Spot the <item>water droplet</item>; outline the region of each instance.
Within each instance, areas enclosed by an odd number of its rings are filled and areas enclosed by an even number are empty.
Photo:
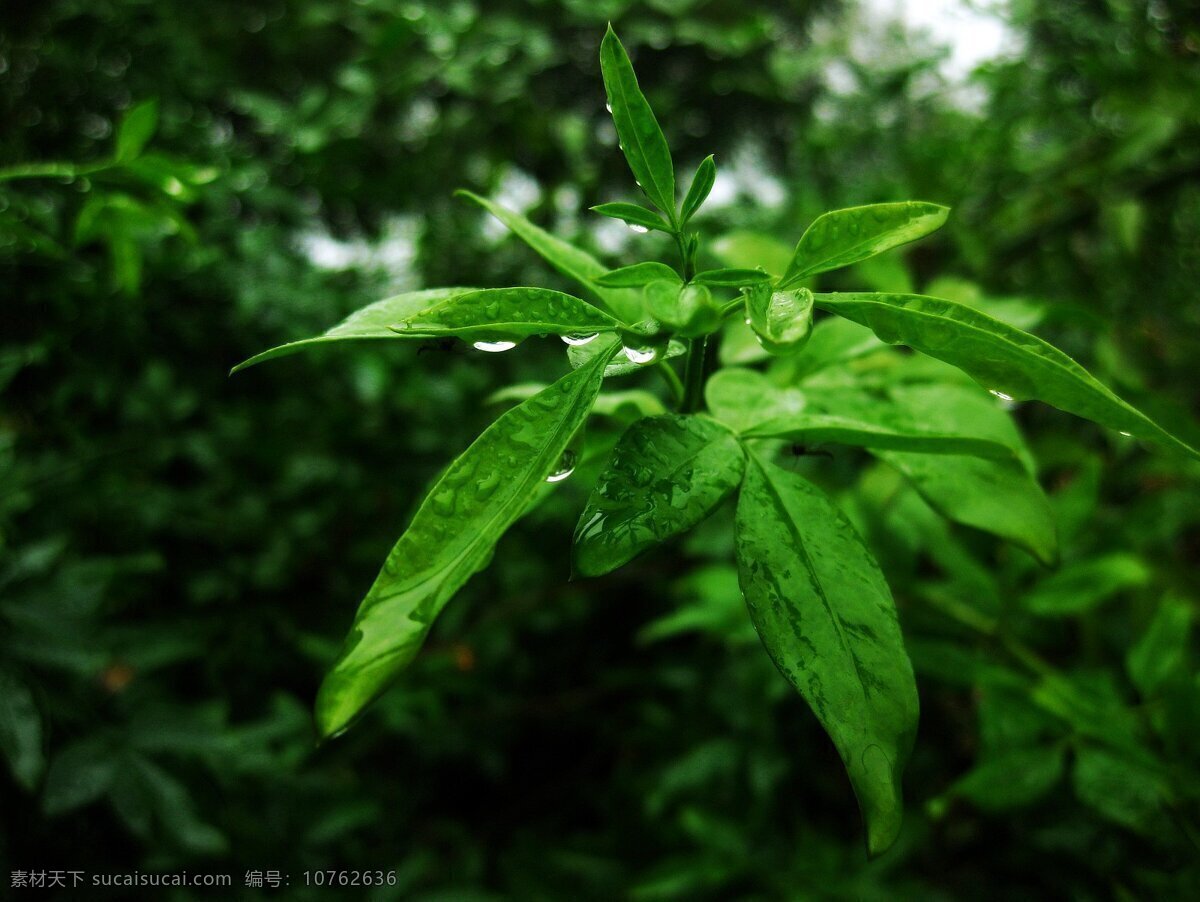
[[[989,390],[991,394],[1003,401],[1008,402],[1014,402],[1014,397],[1003,392],[992,389],[994,390]]]
[[[555,470],[547,476],[545,481],[549,483],[556,483],[564,480],[570,476],[574,471],[577,463],[577,455],[575,451],[567,448],[563,453]]]
[[[613,112],[612,107],[610,103],[606,103],[605,106],[606,111],[610,114]]]
[[[623,351],[628,360],[637,365],[645,365],[653,362],[656,358],[658,353],[656,349],[652,347],[635,348],[631,347],[624,347]]]
[[[572,347],[580,347],[589,344],[597,338],[599,333],[592,333],[590,334],[564,335],[560,336],[563,342]]]
[[[510,350],[516,346],[516,342],[500,340],[491,342],[483,341],[474,342],[473,346],[476,350],[496,353]]]
[[[1128,431],[1121,430],[1120,433],[1122,436],[1131,437],[1132,433]]]
[[[751,317],[747,317],[744,319],[745,325],[750,326],[752,325]]]
[[[627,223],[628,226],[633,232],[641,234],[647,233],[649,230],[648,228],[639,224],[633,223]]]

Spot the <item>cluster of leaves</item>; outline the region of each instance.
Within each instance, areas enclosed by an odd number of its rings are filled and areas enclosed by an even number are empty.
[[[870,449],[906,476],[916,490],[945,516],[1003,535],[1049,565],[1058,559],[1055,525],[1017,431],[985,393],[955,384],[938,371],[878,385],[856,378],[838,380],[848,360],[876,348],[867,338],[906,346],[963,372],[1003,401],[1034,399],[1197,458],[1200,453],[1121,400],[1073,360],[1039,338],[967,305],[929,296],[883,293],[815,294],[800,282],[927,235],[945,222],[946,208],[911,202],[844,209],[821,216],[806,230],[781,276],[761,268],[695,271],[698,236],[686,227],[714,186],[714,158],[703,160],[680,208],[670,147],[611,26],[601,45],[601,65],[608,101],[622,149],[638,185],[656,209],[614,202],[593,209],[642,231],[663,231],[676,239],[681,272],[651,261],[608,271],[582,251],[564,244],[514,213],[476,197],[562,272],[579,280],[593,300],[540,288],[440,289],[388,298],[360,311],[322,336],[262,353],[244,365],[327,341],[424,337],[459,337],[486,351],[508,350],[530,335],[559,334],[571,347],[572,372],[507,412],[442,473],[383,566],[317,699],[317,723],[322,737],[337,735],[411,663],[439,612],[466,581],[488,563],[501,536],[533,503],[544,481],[558,482],[575,468],[575,441],[599,396],[606,376],[653,364],[680,388],[679,412],[634,421],[614,448],[576,528],[574,566],[583,576],[612,572],[653,545],[693,528],[736,489],[738,580],[755,627],[775,665],[804,697],[840,752],[867,823],[867,848],[877,855],[894,843],[901,825],[900,778],[916,732],[918,696],[890,592],[878,565],[846,517],[819,487],[771,461],[780,442],[845,444]],[[805,376],[833,371],[833,379],[782,392],[747,370],[725,369],[707,378],[707,344],[725,319],[742,314],[765,351],[797,358]],[[667,361],[677,338],[689,341],[682,381]],[[715,301],[710,287],[741,289],[742,299]],[[814,307],[838,316],[813,330]],[[703,388],[712,417],[697,413]],[[612,363],[620,350],[630,363]]]

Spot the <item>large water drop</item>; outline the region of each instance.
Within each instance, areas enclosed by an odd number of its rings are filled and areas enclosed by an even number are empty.
[[[656,358],[658,353],[656,349],[652,347],[635,348],[633,347],[624,347],[623,351],[628,360],[637,365],[645,365],[653,362]]]
[[[475,349],[480,351],[496,353],[510,350],[516,346],[516,342],[500,340],[502,341],[477,341],[472,344]]]
[[[588,334],[564,335],[560,336],[563,342],[572,347],[580,347],[589,344],[597,338],[599,333]]]
[[[577,455],[575,451],[567,448],[563,453],[555,470],[547,476],[545,481],[549,483],[556,483],[564,480],[570,476],[575,470],[577,462]]]
[[[647,233],[649,230],[648,228],[642,225],[634,223],[627,223],[628,226],[633,232],[641,234]]]

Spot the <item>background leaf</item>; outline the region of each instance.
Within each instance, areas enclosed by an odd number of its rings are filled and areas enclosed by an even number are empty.
[[[520,340],[531,335],[593,335],[599,332],[616,330],[621,324],[603,311],[573,296],[548,289],[519,287],[481,290],[448,295],[422,310],[408,315],[392,324],[393,331],[402,336],[438,336],[449,335],[465,338],[481,337]]]

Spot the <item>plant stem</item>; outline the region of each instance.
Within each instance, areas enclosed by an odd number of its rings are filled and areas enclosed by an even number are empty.
[[[700,409],[703,404],[703,391],[708,337],[704,336],[690,340],[685,366],[684,385],[684,393],[681,411],[685,413],[691,413]]]
[[[679,376],[671,365],[664,360],[660,360],[657,365],[657,369],[670,388],[674,404],[678,407],[682,404],[685,396],[685,390],[684,385]]]

